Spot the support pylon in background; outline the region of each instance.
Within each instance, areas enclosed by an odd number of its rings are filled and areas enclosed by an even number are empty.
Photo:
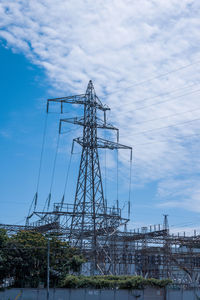
[[[169,226],[168,219],[168,215],[166,214],[162,215],[164,216],[163,227],[163,229],[169,231]]]

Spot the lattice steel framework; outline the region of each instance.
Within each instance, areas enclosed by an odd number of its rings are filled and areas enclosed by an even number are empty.
[[[101,250],[102,244],[106,242],[106,238],[102,239],[100,236],[104,235],[105,236],[127,221],[121,218],[121,213],[118,209],[115,214],[110,214],[106,203],[104,197],[99,159],[98,148],[119,149],[127,149],[131,151],[131,161],[132,159],[132,148],[121,144],[119,144],[119,138],[118,129],[112,125],[107,123],[106,116],[106,111],[111,109],[107,105],[103,105],[97,96],[92,81],[90,80],[85,94],[83,95],[52,99],[48,100],[47,112],[48,111],[50,102],[59,102],[61,105],[61,114],[63,111],[63,105],[67,103],[76,104],[82,104],[84,107],[84,116],[80,117],[63,119],[60,120],[60,132],[61,132],[63,122],[79,125],[83,127],[83,137],[75,138],[72,143],[77,142],[82,148],[82,152],[78,177],[70,229],[69,239],[73,244],[81,249],[87,247],[92,248],[94,260],[93,272],[97,268],[98,254]],[[117,132],[117,142],[107,140],[97,137],[97,128],[101,129],[114,130]],[[98,117],[98,111],[103,112],[103,120]]]
[[[84,109],[84,118],[82,119],[83,133],[83,137],[75,140],[82,146],[82,152],[77,185],[74,204],[74,211],[71,224],[71,236],[73,233],[74,229],[80,229],[80,235],[78,242],[81,249],[82,246],[85,230],[93,232],[93,240],[94,248],[96,248],[96,232],[103,227],[105,229],[107,220],[103,217],[106,215],[106,208],[103,191],[98,151],[97,126],[98,122],[97,115],[97,104],[101,105],[96,95],[92,82],[90,81],[87,88]],[[105,112],[106,108],[103,108]]]

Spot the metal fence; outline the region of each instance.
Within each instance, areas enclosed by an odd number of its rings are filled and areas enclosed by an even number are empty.
[[[136,299],[141,300],[200,300],[200,289],[170,289],[170,288],[165,291],[164,289],[159,289],[147,288],[144,290],[105,290],[83,289],[50,289],[49,300],[132,300]],[[21,289],[14,288],[3,291],[0,291],[0,300],[46,300],[46,289],[29,289],[31,288]]]

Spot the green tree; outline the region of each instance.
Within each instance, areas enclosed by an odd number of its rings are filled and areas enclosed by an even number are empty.
[[[41,282],[45,284],[46,283],[47,265],[47,248],[48,238],[50,239],[50,282],[51,286],[57,286],[65,276],[66,274],[71,273],[78,272],[84,260],[83,260],[76,249],[69,246],[67,242],[62,241],[55,237],[48,237],[44,235],[40,233],[28,231],[21,231],[9,238],[7,235],[2,233],[2,243],[0,234],[0,242],[2,246],[2,264],[1,266],[3,271],[2,279],[8,276],[15,278],[15,285],[19,287],[28,286],[37,287]]]
[[[7,248],[6,250],[8,239],[9,239],[5,229],[0,229],[0,284],[2,284],[4,277],[5,279],[8,275],[9,277],[9,268],[7,258]]]
[[[43,281],[44,279],[46,267],[46,251],[47,243],[46,239],[42,234],[34,232],[25,231],[21,231],[14,235],[10,238],[7,244],[8,252],[7,252],[9,264],[10,272],[10,276],[13,276],[15,279],[15,285],[20,287],[25,285],[38,286],[39,282]]]

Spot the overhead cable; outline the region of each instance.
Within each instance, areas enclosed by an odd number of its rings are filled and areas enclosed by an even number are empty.
[[[200,120],[200,118],[195,118],[197,119],[188,120],[183,122],[177,123],[170,125],[161,127],[148,130],[139,132],[134,134],[134,136],[137,135],[144,134],[150,132],[164,129],[172,127],[181,126],[185,124],[193,122],[198,121]]]
[[[198,111],[199,109],[200,111],[200,108],[197,108],[190,110],[179,113],[177,113],[169,115],[163,116],[164,117],[155,118],[148,120],[140,122],[133,123],[135,124],[133,125],[137,125],[151,122],[159,120],[166,119],[168,118],[177,116],[189,113]]]
[[[175,99],[182,98],[182,97],[196,93],[199,93],[200,91],[200,89],[196,90],[180,95],[172,98],[171,98],[167,100],[161,101],[146,105],[139,107],[133,110],[132,112],[144,109],[148,107],[149,107],[160,104],[164,103],[169,102]]]
[[[170,141],[171,141],[173,140],[169,138],[168,140],[164,139],[165,140],[154,140],[153,142],[149,142],[145,143],[134,144],[134,148],[136,146],[141,146],[150,144],[161,143],[166,143]],[[200,136],[200,132],[198,135],[198,133],[196,134],[186,135],[182,135],[183,138],[189,137]],[[174,135],[172,136],[175,138],[179,138],[178,136]]]
[[[157,79],[164,77],[170,74],[175,73],[182,70],[190,67],[194,65],[196,65],[200,63],[200,61],[195,61],[197,62],[194,62],[172,70],[162,74],[154,76],[154,77],[147,79],[146,80],[134,83],[129,86],[128,86],[123,89],[128,89],[133,87],[145,84],[154,80]],[[120,90],[111,92],[106,94],[106,95],[110,95],[115,94],[123,91],[122,90],[121,88]]]
[[[186,86],[181,87],[170,91],[164,92],[163,93],[152,96],[145,98],[140,99],[136,101],[131,102],[134,103],[140,103],[144,101],[150,100],[156,98],[165,97],[172,94],[176,93],[177,91],[181,91],[187,89],[188,89],[194,86],[199,85],[200,82],[199,82]]]

